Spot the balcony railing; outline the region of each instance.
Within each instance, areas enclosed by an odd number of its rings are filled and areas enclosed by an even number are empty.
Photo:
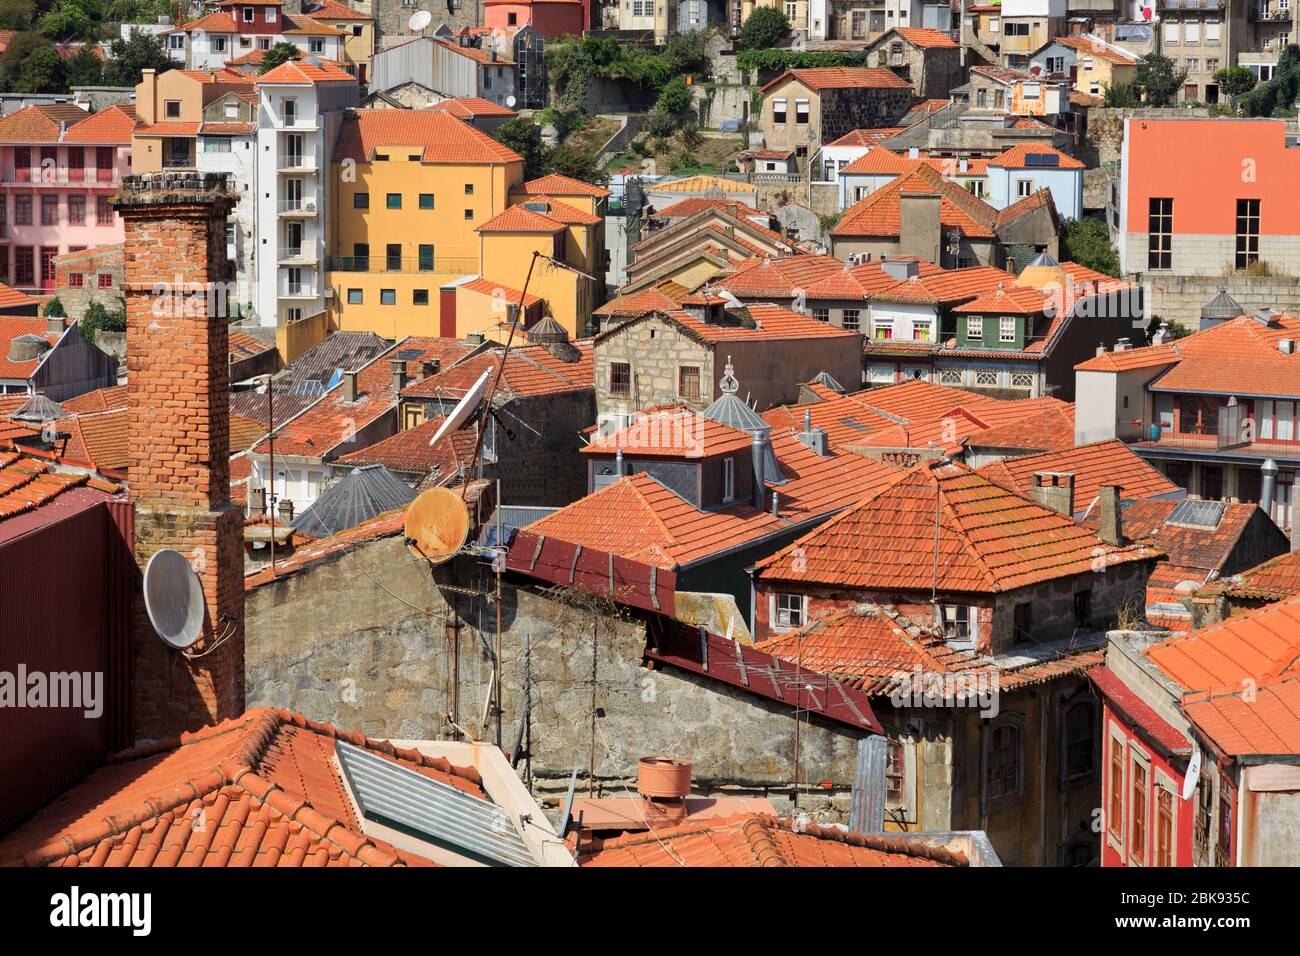
[[[466,275],[480,272],[480,261],[475,257],[455,257],[445,256],[423,257],[391,257],[381,254],[367,256],[328,256],[326,262],[326,271],[374,273],[433,273]]]
[[[319,286],[313,282],[302,282],[294,283],[283,279],[279,284],[278,293],[281,298],[316,298],[319,293]]]
[[[5,184],[42,185],[100,185],[109,186],[120,185],[121,180],[116,170],[91,168],[75,169],[43,169],[17,168],[3,170],[0,174],[0,181]]]
[[[278,201],[278,212],[285,215],[294,216],[315,216],[317,212],[317,203],[315,199],[290,199]]]
[[[162,163],[163,169],[187,169],[191,170],[196,168],[195,158],[191,157],[169,156],[164,156]]]
[[[1251,12],[1254,19],[1265,22],[1288,22],[1292,20],[1292,11],[1289,9],[1282,9],[1261,4],[1252,8]]]
[[[307,169],[315,169],[316,163],[314,155],[302,153],[286,153],[277,155],[277,169],[284,170]]]

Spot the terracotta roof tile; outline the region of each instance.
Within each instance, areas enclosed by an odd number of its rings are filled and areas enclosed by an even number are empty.
[[[64,494],[91,484],[84,490],[103,499],[110,497],[112,492],[99,489],[112,487],[92,483],[87,475],[55,472],[51,463],[29,455],[0,451],[0,526],[8,520],[43,508]]]
[[[894,32],[910,43],[920,48],[958,48],[959,46],[948,34],[935,29],[911,27],[913,28],[895,28]]]
[[[762,579],[814,583],[857,588],[874,588],[977,593],[1008,591],[1039,582],[1091,572],[1102,559],[1107,566],[1134,561],[1154,561],[1160,553],[1141,545],[1118,548],[1105,545],[1085,526],[1004,489],[961,464],[921,464],[907,471],[904,478],[864,500],[756,566]],[[937,546],[935,540],[935,508],[941,514]],[[934,574],[936,552],[939,577]]]
[[[320,2],[314,2],[304,7],[304,13],[316,19],[331,20],[369,20],[374,19],[366,14],[356,10],[337,0],[320,0]]]
[[[477,226],[475,231],[482,232],[547,233],[555,233],[563,231],[566,227],[563,223],[546,215],[531,210],[522,205],[514,205]]]
[[[1237,598],[1275,601],[1300,594],[1300,551],[1293,551],[1271,559],[1253,568],[1223,579],[1210,589],[1211,593],[1221,591]]]
[[[313,63],[308,59],[294,61],[286,61],[258,78],[259,84],[270,84],[287,83],[292,84],[340,81],[357,82],[356,78],[340,68],[324,61]],[[324,28],[332,33],[338,32],[328,28]]]
[[[721,197],[707,197],[696,198],[692,197],[678,201],[654,212],[654,218],[677,218],[688,217],[704,209],[716,208],[735,213],[740,217],[765,216],[768,215],[738,200]]]
[[[382,464],[391,471],[417,474],[422,476],[449,477],[461,468],[468,468],[473,460],[477,443],[477,429],[472,427],[458,429],[439,439],[435,446],[430,442],[444,421],[442,415],[429,418],[414,428],[406,429],[368,447],[341,457],[338,464],[361,466],[372,464]]]
[[[756,257],[742,264],[730,275],[710,283],[711,287],[725,289],[738,297],[755,299],[760,298],[793,298],[800,289],[809,289],[819,280],[844,268],[843,262],[829,255],[800,254],[780,257]]]
[[[25,335],[35,335],[53,346],[60,340],[60,334],[49,332],[47,320],[38,316],[22,316],[0,315],[0,379],[29,379],[52,350],[47,350],[35,358],[19,361],[10,360],[10,344],[15,339]],[[17,304],[22,304],[21,300],[35,301],[24,294],[0,285],[0,306],[5,305],[6,291],[12,292]]]
[[[766,93],[787,78],[792,76],[812,91],[835,89],[910,89],[910,83],[888,68],[862,67],[824,67],[820,68],[796,69],[788,70],[762,87],[761,92]]]
[[[116,385],[93,390],[63,401],[59,403],[65,412],[74,413],[94,412],[128,407],[128,385]]]
[[[832,237],[883,236],[890,237],[899,235],[901,199],[903,193],[938,194],[940,202],[940,221],[943,226],[957,229],[964,235],[976,238],[992,238],[998,211],[973,195],[961,186],[946,179],[938,172],[924,164],[875,191],[847,210],[831,232]]]
[[[344,112],[335,152],[335,162],[350,159],[357,162],[369,162],[379,147],[407,147],[423,149],[422,161],[431,164],[492,164],[523,163],[520,156],[490,136],[441,109],[415,110],[383,110],[359,109]]]
[[[837,147],[848,146],[871,146],[882,142],[905,131],[907,127],[888,127],[884,128],[864,129],[855,130],[826,145]]]
[[[1126,50],[1113,46],[1092,36],[1077,36],[1073,37],[1057,36],[1052,41],[1109,62],[1124,65],[1136,65],[1137,57]]]
[[[1082,162],[1046,144],[1032,143],[1020,143],[1011,147],[995,158],[988,160],[988,166],[1011,169],[1042,168],[1076,170],[1081,170],[1086,167]],[[1056,165],[1044,167],[1040,164],[1031,165],[1026,161],[1029,156],[1040,156],[1055,157]]]
[[[1037,454],[1008,458],[981,467],[977,471],[989,479],[1026,497],[1030,497],[1034,472],[1070,473],[1075,476],[1075,512],[1090,510],[1097,498],[1102,485],[1120,485],[1123,499],[1133,501],[1139,512],[1149,508],[1169,514],[1178,501],[1139,502],[1144,499],[1177,493],[1181,490],[1121,441],[1104,441],[1077,447],[1067,446]],[[1125,531],[1130,538],[1145,538],[1129,520],[1129,509],[1125,508]],[[1021,441],[1034,441],[1032,419],[1020,424],[1026,425]],[[1016,440],[1014,428],[998,430],[1008,438],[1000,438],[994,431],[994,440]],[[988,432],[972,440],[970,444],[982,446],[988,441]]]
[[[579,860],[579,866],[608,867],[931,867],[970,865],[965,855],[937,847],[923,846],[886,834],[866,834],[756,814],[739,814],[731,818],[691,821],[678,826],[596,840],[584,845]]]
[[[591,340],[578,340],[571,343],[576,353],[577,361],[567,362],[555,356],[541,345],[512,346],[507,356],[498,391],[498,399],[526,398],[580,391],[594,388]],[[405,398],[444,398],[459,399],[469,390],[486,369],[492,371],[489,384],[495,380],[501,365],[502,349],[492,349],[451,364],[445,362],[440,372],[410,384],[402,393]]]
[[[1144,649],[1142,653],[1174,681],[1188,691],[1214,690],[1230,688],[1240,693],[1245,679],[1259,680],[1268,676],[1296,675],[1300,648],[1300,598],[1290,598],[1160,642]]]
[[[656,311],[664,311],[678,309],[678,302],[663,293],[655,286],[612,299],[593,311],[595,315],[624,318],[637,317]]]
[[[510,66],[514,65],[514,61],[500,57],[494,57],[488,50],[467,46],[463,47],[451,41],[436,38],[435,43],[454,54],[470,59],[481,65],[491,65]]]
[[[756,193],[758,189],[754,185],[736,180],[731,180],[705,174],[701,174],[674,180],[661,180],[646,187],[647,193],[705,193],[715,189],[726,194],[741,193]]]
[[[583,454],[612,455],[618,450],[642,456],[702,458],[748,451],[753,443],[751,434],[708,419],[692,406],[674,405],[638,412],[629,425],[612,434],[595,437],[581,450]]]
[[[133,105],[113,105],[76,123],[65,132],[63,139],[65,143],[116,144],[123,145],[130,144],[136,121],[135,109]]]
[[[1067,452],[1075,447],[1075,406],[1071,403],[1046,408],[1042,412],[992,427],[973,437],[969,444],[976,447],[1010,449],[1038,452]],[[1002,463],[1010,466],[1021,459],[1008,459]],[[1037,468],[1034,470],[1053,470],[1049,468]]]
[[[429,865],[431,861],[364,834],[334,763],[335,741],[341,738],[389,761],[479,798],[486,797],[477,771],[349,733],[284,710],[261,709],[193,733],[118,754],[0,841],[0,863],[31,866],[372,866]]]
[[[517,190],[530,195],[582,196],[597,198],[606,198],[613,194],[606,188],[557,173],[552,173],[524,183]]]
[[[1200,731],[1210,738],[1221,753],[1234,757],[1247,756],[1300,756],[1300,675],[1292,675],[1263,680],[1249,697],[1239,688],[1203,692],[1184,696],[1182,703],[1183,710]]]
[[[427,108],[447,112],[463,120],[469,120],[481,117],[513,117],[517,115],[515,111],[505,106],[491,102],[480,97],[460,97],[441,100]]]
[[[829,272],[805,288],[805,296],[809,299],[866,299],[897,285],[900,281],[886,270],[882,260],[873,260],[856,266],[844,263],[840,270]],[[917,260],[917,275],[923,279],[927,279],[944,271],[938,266],[923,260]],[[889,257],[895,259],[904,257]]]
[[[47,104],[26,106],[0,119],[0,142],[35,142],[54,143],[59,141],[65,127],[84,121],[90,114],[74,104]]]

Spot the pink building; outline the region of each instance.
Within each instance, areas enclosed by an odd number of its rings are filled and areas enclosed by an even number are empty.
[[[547,40],[570,35],[581,35],[589,19],[587,0],[484,0],[484,26],[491,28],[512,29],[530,25]]]
[[[108,203],[130,169],[131,130],[135,123],[133,107],[115,106],[91,115],[70,103],[26,107],[0,120],[0,281],[25,291],[53,293],[56,255],[123,242],[123,228]]]

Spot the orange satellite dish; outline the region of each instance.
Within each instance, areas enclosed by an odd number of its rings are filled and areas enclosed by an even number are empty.
[[[464,502],[455,492],[446,488],[433,488],[421,493],[411,504],[406,514],[405,536],[426,560],[435,565],[443,563],[451,558],[465,545],[469,532],[469,514]]]

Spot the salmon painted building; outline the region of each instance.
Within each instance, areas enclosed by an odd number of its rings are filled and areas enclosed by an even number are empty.
[[[1157,119],[1129,118],[1125,122],[1117,231],[1123,273],[1217,277],[1265,264],[1284,269],[1300,257],[1300,195],[1294,187],[1300,175],[1300,149],[1287,146],[1285,119]]]

